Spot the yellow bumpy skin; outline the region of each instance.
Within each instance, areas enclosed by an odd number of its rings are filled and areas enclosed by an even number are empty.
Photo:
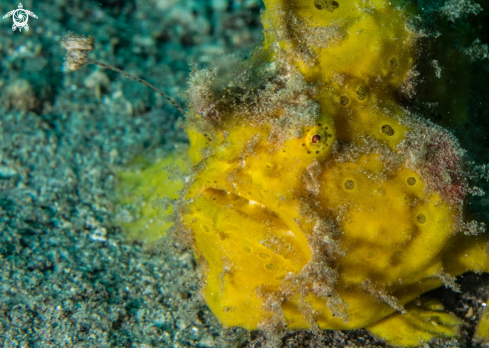
[[[178,206],[178,222],[182,232],[192,237],[192,247],[205,281],[202,291],[208,305],[224,326],[240,326],[248,329],[271,328],[303,329],[307,328],[342,329],[366,328],[393,345],[415,346],[436,337],[454,337],[461,322],[436,303],[417,299],[421,294],[442,285],[458,290],[454,277],[469,270],[484,271],[488,268],[485,237],[478,235],[484,225],[463,222],[463,203],[468,193],[462,149],[447,131],[410,114],[399,106],[396,99],[399,94],[410,92],[415,60],[415,34],[409,23],[416,13],[395,1],[331,0],[267,0],[264,14],[265,38],[263,47],[255,52],[251,61],[241,61],[231,56],[220,59],[212,69],[192,72],[188,94],[194,116],[189,118],[187,128],[191,144],[189,152],[193,173]],[[392,327],[398,328],[403,337],[392,333]]]

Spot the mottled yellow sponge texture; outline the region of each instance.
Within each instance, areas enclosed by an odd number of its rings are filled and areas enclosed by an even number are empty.
[[[224,326],[238,326],[250,329],[351,329],[364,328],[393,345],[416,346],[433,338],[456,336],[460,322],[454,315],[444,312],[441,303],[417,297],[444,284],[458,292],[455,276],[470,270],[485,271],[488,265],[483,224],[463,222],[464,201],[469,193],[463,152],[452,134],[399,107],[399,96],[412,94],[416,57],[416,30],[410,25],[417,12],[397,1],[329,0],[266,0],[264,45],[247,61],[225,56],[211,69],[192,72],[188,92],[192,112],[187,125],[191,144],[189,155],[194,174],[186,187],[178,209],[178,219],[183,232],[192,236],[193,249],[205,280],[202,291],[208,305]]]

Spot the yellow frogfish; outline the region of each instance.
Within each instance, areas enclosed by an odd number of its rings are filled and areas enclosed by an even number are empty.
[[[175,209],[177,233],[184,235],[193,251],[204,281],[201,291],[208,306],[225,327],[237,326],[251,330],[277,328],[290,330],[309,329],[347,330],[365,328],[375,336],[397,346],[416,346],[435,338],[456,337],[461,320],[444,310],[441,302],[420,297],[423,293],[444,285],[458,291],[455,277],[467,271],[484,272],[489,270],[484,224],[464,221],[464,200],[473,192],[468,183],[469,176],[463,151],[454,137],[446,130],[417,116],[401,106],[399,100],[411,92],[416,79],[415,66],[419,54],[416,48],[415,10],[396,0],[265,0],[266,10],[263,14],[265,40],[247,61],[226,55],[211,68],[192,72],[188,88],[190,110],[186,125],[190,141],[188,160],[192,169]]]

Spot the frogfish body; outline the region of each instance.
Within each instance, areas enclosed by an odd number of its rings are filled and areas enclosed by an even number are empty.
[[[180,232],[188,236],[204,280],[202,292],[208,305],[224,326],[238,326],[251,330],[272,328],[301,329],[365,329],[394,345],[415,346],[436,337],[455,337],[461,321],[444,310],[440,302],[420,297],[423,293],[443,285],[459,290],[454,277],[468,271],[486,272],[489,264],[486,252],[487,237],[480,233],[484,225],[464,221],[464,201],[470,193],[464,152],[450,132],[413,114],[399,104],[400,96],[411,93],[416,77],[416,32],[411,23],[417,12],[393,0],[265,0],[266,11],[263,15],[265,41],[248,62],[226,56],[209,69],[193,72],[189,82],[188,95],[193,116],[188,119],[187,130],[191,144],[188,155],[193,170],[176,210]]]

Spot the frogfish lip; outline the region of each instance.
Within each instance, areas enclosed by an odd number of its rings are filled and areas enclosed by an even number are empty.
[[[281,209],[272,208],[248,192],[240,194],[240,189],[204,186],[200,192],[188,200],[182,216],[182,223],[191,231],[194,242],[193,250],[197,260],[203,267],[205,286],[202,290],[207,304],[218,318],[228,326],[239,326],[250,329],[256,329],[261,321],[271,314],[264,307],[264,294],[281,292],[283,281],[291,274],[299,274],[312,257],[306,237],[296,231],[301,231],[293,218],[287,218],[287,212]],[[297,327],[307,327],[307,323],[300,323]]]
[[[196,245],[197,254],[205,258],[210,267],[225,267],[221,260],[229,260],[233,263],[234,275],[243,272],[253,275],[264,271],[274,279],[273,283],[278,286],[281,280],[290,272],[297,273],[306,265],[310,258],[310,251],[306,237],[302,234],[297,221],[287,211],[289,207],[284,205],[283,209],[278,205],[256,198],[256,194],[239,189],[239,185],[231,184],[226,187],[212,186],[203,186],[198,195],[194,196],[188,203],[183,219],[192,232]],[[216,260],[214,266],[210,260]]]

